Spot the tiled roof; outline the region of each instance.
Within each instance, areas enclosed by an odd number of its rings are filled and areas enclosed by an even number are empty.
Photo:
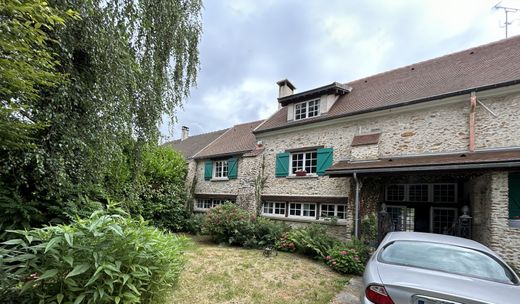
[[[252,132],[263,120],[252,122],[236,125],[229,129],[216,140],[193,156],[198,159],[212,157],[224,156],[242,154],[255,150],[256,146],[256,138]]]
[[[164,146],[168,146],[179,152],[187,159],[193,158],[193,156],[228,130],[229,129],[221,130],[203,134],[191,136],[184,140],[175,140],[164,144]]]
[[[477,168],[480,169],[507,168],[520,167],[520,149],[513,149],[511,150],[483,151],[473,152],[444,154],[440,154],[424,156],[412,156],[387,158],[370,161],[353,162],[349,161],[339,161],[327,170],[327,174],[334,176],[343,175],[348,175],[354,172],[363,173],[380,173],[402,171],[400,172],[421,171],[458,170]]]
[[[353,115],[406,104],[431,100],[450,95],[458,95],[465,91],[480,88],[490,88],[496,85],[508,85],[520,82],[520,35],[470,49],[414,64],[351,82],[345,84],[353,88],[351,92],[340,97],[326,114],[314,118],[297,121],[287,122],[287,107],[282,108],[258,128],[255,133],[339,117]]]

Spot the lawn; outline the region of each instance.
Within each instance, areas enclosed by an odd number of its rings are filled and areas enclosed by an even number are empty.
[[[187,254],[189,261],[180,278],[179,284],[173,295],[171,303],[238,303],[328,303],[343,287],[348,281],[348,277],[335,273],[322,263],[294,254],[280,252],[277,256],[264,257],[261,250],[250,250],[234,247],[220,246],[207,242],[199,238],[195,238],[193,246]]]

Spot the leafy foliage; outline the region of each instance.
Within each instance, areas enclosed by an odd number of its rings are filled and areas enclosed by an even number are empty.
[[[134,1],[118,0],[111,1],[91,0],[70,1],[54,0],[45,2],[41,0],[18,1],[6,0],[0,2],[0,43],[1,47],[0,66],[0,143],[0,208],[5,211],[0,217],[5,226],[26,227],[70,221],[70,212],[81,211],[85,197],[101,201],[113,196],[136,207],[143,195],[140,167],[145,155],[158,141],[158,126],[164,113],[173,118],[176,110],[195,83],[199,63],[198,48],[201,32],[201,0],[167,1],[141,0]]]
[[[335,247],[329,251],[329,255],[325,257],[326,264],[335,270],[342,273],[347,274],[361,274],[364,270],[365,261],[361,257],[358,251],[342,244]]]
[[[211,235],[215,241],[232,245],[237,245],[249,248],[261,248],[274,246],[276,242],[284,233],[290,229],[286,224],[260,217],[250,216],[248,212],[235,204],[229,203],[210,209],[204,218],[202,226],[202,233]]]
[[[186,199],[186,193],[184,181],[187,171],[186,163],[182,155],[172,149],[165,147],[155,147],[144,152],[139,183],[140,187],[139,199],[130,208],[132,214],[139,215],[150,221],[156,226],[175,231],[182,231],[186,229],[186,222],[190,215],[185,205]]]
[[[375,215],[371,213],[366,218],[361,221],[361,233],[360,237],[362,241],[368,244],[369,243],[374,243],[376,242],[378,237],[377,226],[377,220]]]
[[[20,237],[3,242],[0,257],[1,297],[8,300],[10,296],[12,301],[18,303],[158,303],[165,302],[171,288],[176,282],[184,263],[183,252],[187,245],[187,238],[170,235],[150,226],[143,220],[132,220],[122,211],[109,205],[108,211],[96,211],[88,219],[78,219],[70,225],[61,225],[22,231],[13,231]]]
[[[326,256],[328,251],[334,247],[339,241],[328,233],[326,226],[318,224],[312,224],[302,228],[292,229],[288,234],[283,237],[278,244],[278,248],[281,250],[290,251],[297,251],[305,255],[317,258],[322,258]]]
[[[209,235],[217,242],[222,243],[227,243],[231,245],[242,245],[253,233],[254,228],[249,215],[246,211],[235,204],[229,202],[211,209],[206,214],[202,227],[202,233]]]

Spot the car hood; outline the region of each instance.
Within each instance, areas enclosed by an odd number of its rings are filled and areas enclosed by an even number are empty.
[[[501,283],[475,278],[425,269],[397,265],[387,264],[379,262],[377,269],[380,278],[387,291],[396,304],[401,303],[411,303],[410,297],[417,294],[468,304],[494,303],[498,304],[515,303],[520,297],[520,286]]]

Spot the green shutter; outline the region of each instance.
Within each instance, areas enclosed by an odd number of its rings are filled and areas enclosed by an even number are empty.
[[[236,179],[237,177],[237,164],[238,162],[237,158],[230,158],[228,161],[228,178],[231,179]]]
[[[519,218],[520,216],[520,173],[510,173],[509,176],[509,218]]]
[[[324,175],[326,170],[332,165],[333,161],[333,148],[322,148],[317,150],[317,173],[320,177]]]
[[[213,174],[212,172],[213,168],[213,164],[212,160],[207,160],[205,161],[204,174],[204,178],[205,180],[209,180],[211,179]]]
[[[278,177],[284,177],[288,176],[289,160],[289,153],[283,152],[285,153],[278,153],[276,156],[275,176]]]

